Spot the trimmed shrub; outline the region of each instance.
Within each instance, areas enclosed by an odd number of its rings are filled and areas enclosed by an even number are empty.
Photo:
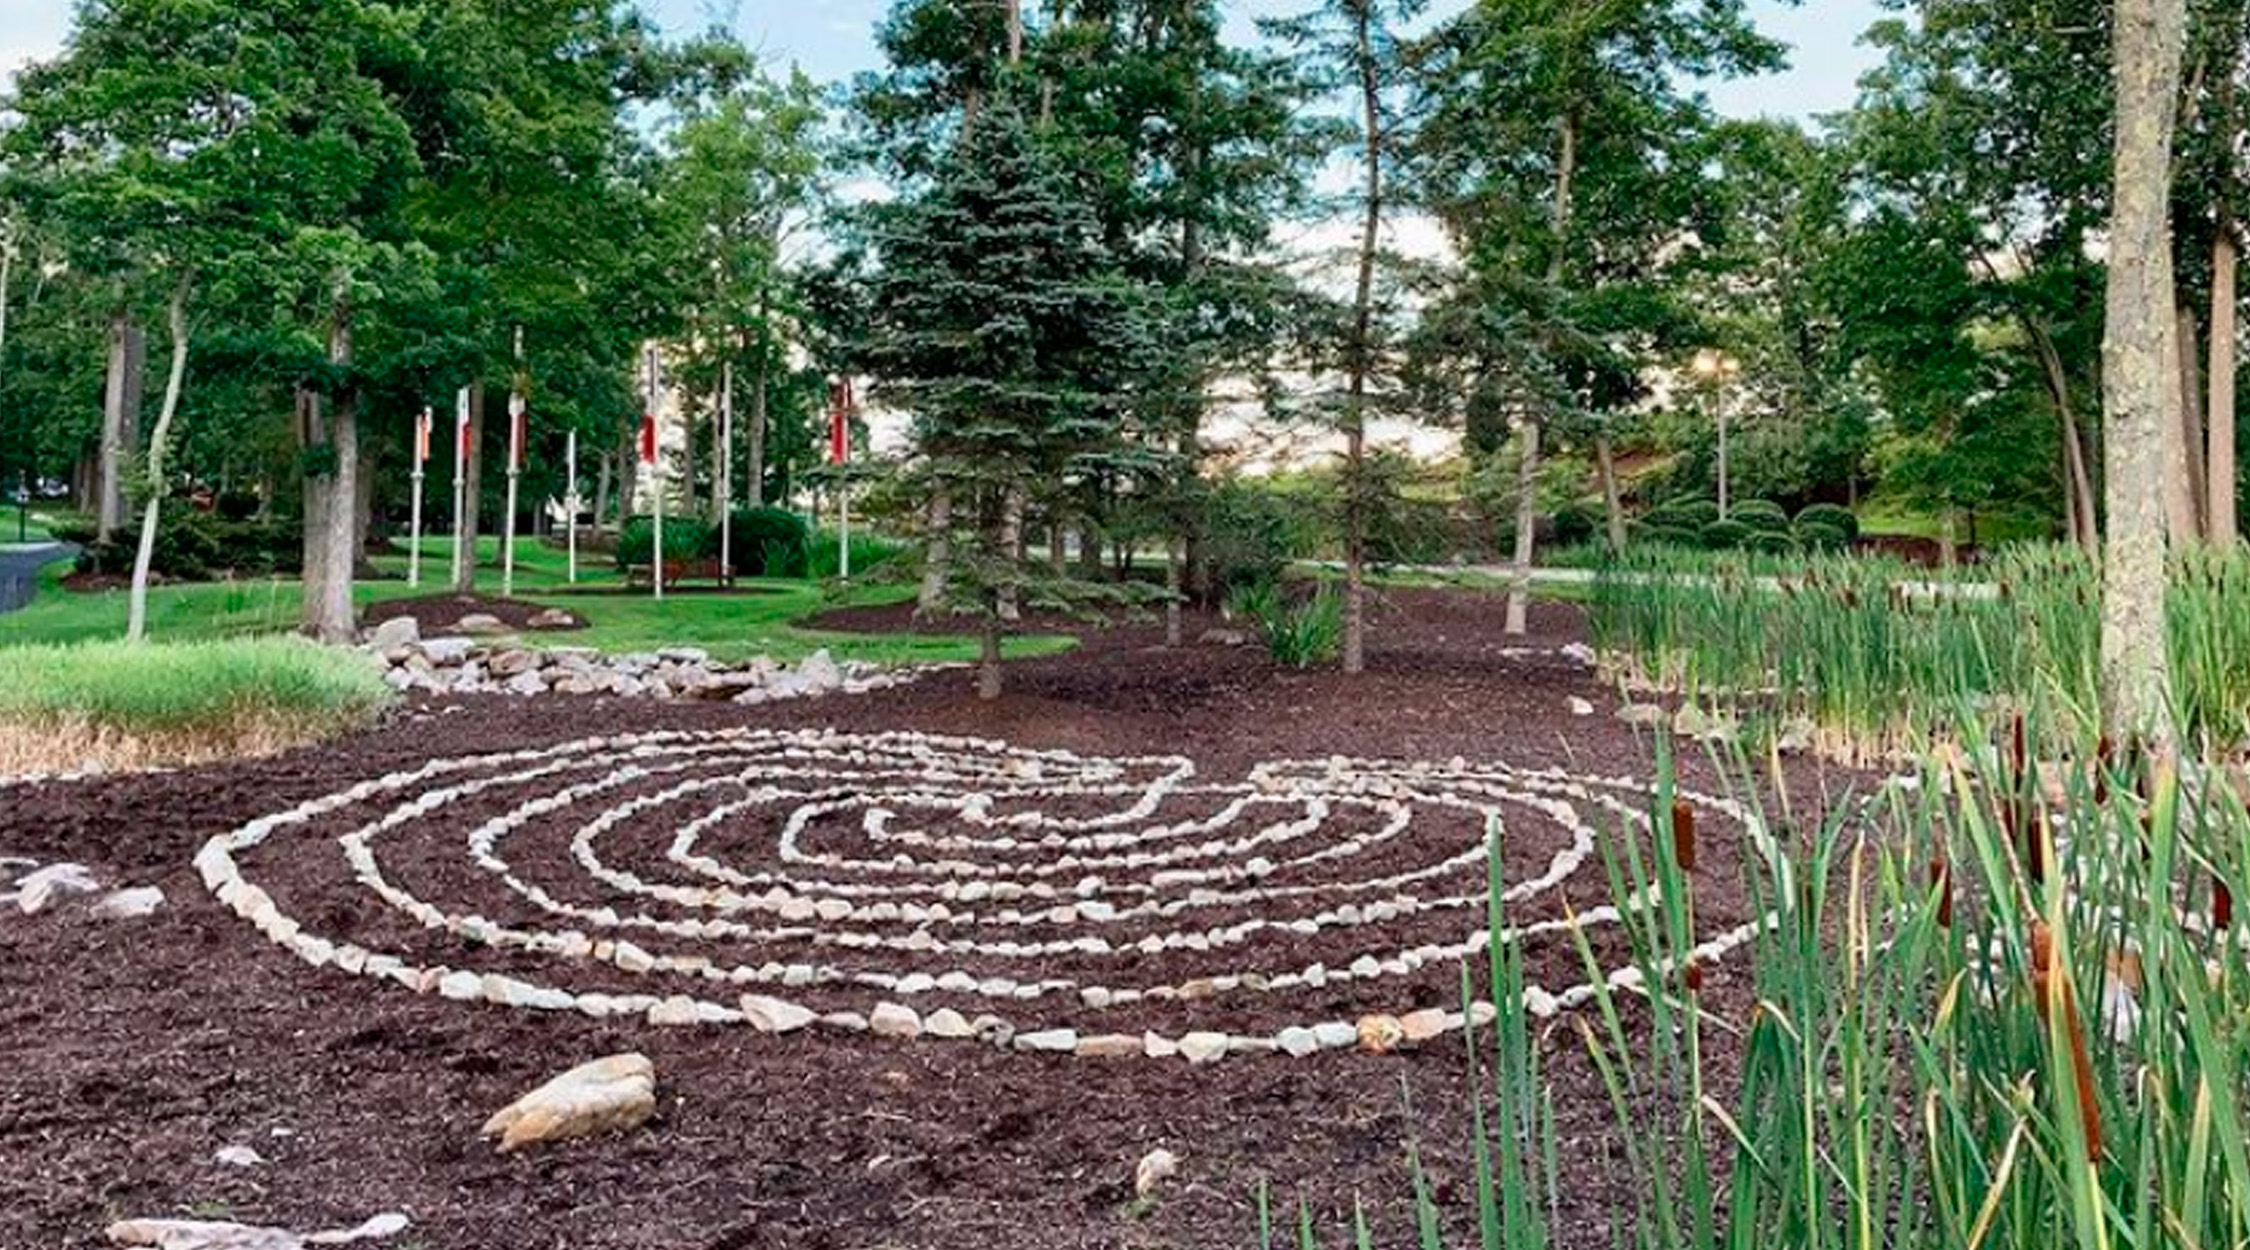
[[[716,541],[714,528],[696,518],[667,516],[664,527],[664,549],[667,562],[686,562],[708,558]],[[617,560],[621,567],[648,566],[654,563],[654,525],[651,517],[636,516],[625,523],[618,537]]]
[[[1272,491],[1228,481],[1210,493],[1205,506],[1199,554],[1207,570],[1211,593],[1223,599],[1239,587],[1271,585],[1299,552],[1295,550],[1299,527],[1286,502]]]
[[[1748,549],[1756,552],[1772,554],[1788,554],[1797,550],[1797,542],[1787,530],[1757,530],[1750,534],[1747,545]]]
[[[1798,513],[1796,521],[1800,527],[1810,524],[1817,524],[1831,527],[1843,534],[1847,543],[1858,539],[1860,528],[1856,515],[1848,508],[1833,503],[1816,503],[1805,508]]]
[[[1699,531],[1673,525],[1644,522],[1637,525],[1630,536],[1639,543],[1691,548],[1703,545]]]
[[[1696,499],[1672,500],[1651,511],[1647,516],[1650,523],[1697,532],[1720,519],[1715,501]]]
[[[1790,519],[1785,509],[1773,502],[1761,499],[1752,499],[1730,506],[1729,519],[1741,522],[1755,531],[1765,532],[1786,533],[1790,526]]]
[[[1703,546],[1715,550],[1736,550],[1745,546],[1754,531],[1742,522],[1730,519],[1714,521],[1700,530]]]
[[[1840,551],[1849,547],[1853,541],[1851,536],[1843,530],[1818,518],[1809,519],[1800,518],[1794,529],[1798,543],[1807,550],[1831,552]]]
[[[168,504],[163,508],[151,557],[151,574],[168,581],[208,581],[230,576],[263,576],[301,572],[303,532],[297,520],[235,521],[183,504]],[[83,574],[129,576],[137,553],[141,519],[137,511],[109,544],[99,543],[90,524],[55,530],[57,537],[80,544],[76,567]]]
[[[810,531],[801,515],[786,509],[769,507],[736,511],[732,517],[732,571],[739,577],[800,578],[807,576],[810,563]],[[707,558],[718,557],[719,535],[713,530],[703,555]]]

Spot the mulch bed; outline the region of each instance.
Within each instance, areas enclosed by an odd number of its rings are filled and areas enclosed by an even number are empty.
[[[1646,775],[1650,746],[1615,717],[1615,694],[1559,657],[1507,653],[1583,637],[1575,608],[1539,606],[1531,640],[1501,638],[1493,600],[1464,592],[1391,592],[1377,618],[1368,674],[1278,671],[1257,648],[1199,645],[1164,651],[1157,624],[1093,630],[1078,653],[1010,665],[1007,697],[983,706],[964,671],[865,697],[740,707],[609,700],[440,700],[417,703],[380,729],[272,761],[0,791],[0,853],[89,863],[107,880],[163,886],[172,901],[150,921],[101,922],[76,909],[0,923],[0,1246],[95,1246],[110,1219],[196,1210],[303,1228],[349,1224],[382,1209],[413,1214],[412,1245],[460,1250],[553,1246],[584,1250],[749,1250],[767,1247],[1211,1247],[1255,1244],[1253,1194],[1262,1179],[1292,1208],[1301,1194],[1339,1238],[1355,1197],[1368,1203],[1382,1245],[1411,1240],[1406,1143],[1418,1142],[1453,1238],[1474,1242],[1466,1061],[1458,1035],[1419,1051],[1227,1060],[1213,1067],[1009,1054],[974,1045],[650,1025],[465,1006],[298,964],[208,897],[189,864],[202,842],[249,819],[427,759],[636,731],[739,726],[922,730],[1102,756],[1185,755],[1210,780],[1237,781],[1262,760],[1355,757],[1493,760],[1599,775]],[[659,1118],[637,1133],[501,1158],[475,1136],[484,1116],[565,1067],[624,1049],[648,1053],[660,1074]],[[1598,1078],[1567,1022],[1543,1034],[1564,1165],[1565,1245],[1609,1246],[1609,1213],[1631,1199],[1607,1187],[1614,1132]],[[336,881],[325,836],[301,855],[262,851],[262,878],[307,924],[371,934],[370,944],[430,942]],[[1735,845],[1706,839],[1697,902],[1713,925],[1743,914]],[[1183,1156],[1183,1171],[1145,1211],[1132,1202],[1133,1164],[1159,1145]],[[1737,1020],[1750,1005],[1742,966],[1711,967],[1705,992]],[[1534,979],[1582,980],[1565,943],[1527,951]],[[457,844],[404,860],[435,893],[458,868]],[[1200,1005],[1212,1027],[1256,1027],[1266,1007],[1227,999]],[[1404,987],[1419,1002],[1457,1002],[1456,973],[1426,969]],[[1543,860],[1556,834],[1529,823],[1508,862]],[[246,1171],[211,1161],[226,1144],[252,1144],[272,1163]],[[902,609],[823,619],[821,626],[897,627]],[[1802,815],[1828,786],[1810,767],[1793,785]],[[1311,1019],[1329,1005],[1291,1002],[1288,1014]],[[1571,716],[1570,697],[1593,700],[1597,716]],[[1692,759],[1689,781],[1724,789]],[[1735,1060],[1721,1052],[1713,1063],[1723,1087]]]
[[[447,593],[391,600],[371,605],[362,614],[362,626],[370,627],[391,619],[410,616],[416,618],[424,637],[443,634],[455,629],[463,618],[474,615],[490,615],[516,630],[530,629],[532,618],[555,610],[546,605],[502,597]],[[542,632],[586,629],[587,623],[573,614],[571,624],[542,627]]]

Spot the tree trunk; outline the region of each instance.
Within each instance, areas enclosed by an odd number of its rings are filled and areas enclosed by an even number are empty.
[[[114,313],[109,326],[97,515],[98,538],[109,543],[126,523],[127,506],[125,484],[128,463],[137,443],[141,400],[144,336],[129,310],[121,308]]]
[[[987,702],[997,700],[1003,691],[1002,653],[1001,648],[1002,629],[996,613],[988,612],[980,621],[980,654],[977,691],[979,699]]]
[[[463,551],[459,577],[454,588],[456,594],[474,593],[478,560],[478,539],[481,508],[481,474],[484,437],[485,389],[483,381],[479,379],[471,383],[468,452],[464,464],[464,509],[458,524]]]
[[[1627,544],[1627,535],[1612,445],[1606,428],[1597,431],[1595,438],[1597,461],[1604,497],[1606,530],[1608,545],[1612,556],[1622,556]]]
[[[1059,519],[1050,520],[1048,528],[1048,559],[1052,574],[1058,578],[1068,577],[1066,535],[1065,527]]]
[[[2199,368],[2199,333],[2193,308],[2184,300],[2177,303],[2175,339],[2179,390],[2174,408],[2178,421],[2169,450],[2171,467],[2167,497],[2172,544],[2180,550],[2200,540],[2204,532],[2204,493],[2206,486],[2203,462],[2204,431],[2201,410],[2203,383]]]
[[[748,439],[747,486],[746,498],[749,507],[755,509],[765,507],[766,443],[769,414],[770,366],[761,342],[761,350],[755,367]]]
[[[145,503],[129,598],[128,641],[136,644],[145,640],[147,624],[147,595],[165,485],[164,460],[183,385],[189,347],[187,306],[192,280],[183,274],[176,286],[167,309],[167,320],[171,338],[171,361],[158,420],[150,438],[147,471],[149,497]]]
[[[924,616],[936,614],[944,608],[951,574],[952,495],[949,483],[939,482],[933,485],[925,511],[924,566],[918,597],[917,613]]]
[[[1384,138],[1380,100],[1380,84],[1371,7],[1356,7],[1356,55],[1364,136],[1365,203],[1358,257],[1346,422],[1346,526],[1344,632],[1341,663],[1345,674],[1361,674],[1365,667],[1366,468],[1366,411],[1374,359],[1373,282],[1383,208],[1382,154]]]
[[[1165,646],[1176,649],[1184,644],[1184,629],[1182,599],[1184,586],[1182,541],[1176,533],[1167,537],[1166,572]]]
[[[1526,633],[1528,625],[1528,601],[1536,543],[1537,489],[1542,430],[1539,416],[1525,413],[1519,476],[1514,559],[1505,617],[1504,631],[1514,637]],[[1574,188],[1578,149],[1578,122],[1575,114],[1566,111],[1559,120],[1557,164],[1554,191],[1554,249],[1549,258],[1548,286],[1559,287],[1566,272],[1566,257],[1574,210]]]
[[[2168,578],[2165,503],[2168,440],[2177,430],[2178,371],[2169,221],[2172,143],[2185,20],[2185,0],[2120,0],[2114,14],[2116,125],[2104,347],[2105,469],[2108,531],[2103,566],[2102,669],[2105,723],[2114,739],[2168,748],[2174,739],[2165,616]]]
[[[2237,516],[2235,386],[2236,363],[2236,284],[2237,254],[2231,214],[2222,211],[2219,230],[2213,246],[2209,377],[2207,483],[2209,540],[2216,546],[2231,547],[2240,537]]]
[[[349,644],[355,627],[352,599],[353,580],[361,550],[357,542],[359,460],[356,387],[346,382],[328,404],[327,442],[332,452],[332,465],[318,493],[318,510],[314,510],[309,482],[306,524],[308,547],[318,544],[318,566],[308,568],[303,588],[303,627],[307,634],[327,644]],[[329,351],[331,363],[347,370],[352,360],[352,311],[347,295],[340,287],[331,313]]]
[[[1011,574],[1011,580],[1003,587],[998,600],[998,609],[1001,620],[1012,625],[1021,620],[1021,593],[1017,581],[1024,567],[1026,554],[1023,522],[1026,505],[1025,490],[1020,484],[1010,487],[1004,494],[998,535],[998,549],[1006,554]]]
[[[596,491],[594,496],[591,522],[593,531],[598,535],[602,532],[610,501],[616,457],[615,452],[604,452],[598,458]]]
[[[1516,526],[1510,588],[1507,599],[1504,629],[1511,636],[1522,636],[1528,628],[1528,601],[1535,548],[1537,466],[1539,461],[1541,424],[1537,418],[1527,413],[1522,420],[1522,444],[1518,475]]]
[[[621,446],[614,454],[617,466],[615,487],[618,499],[616,515],[620,534],[625,523],[633,515],[637,500],[637,491],[640,466],[637,428],[625,431]]]

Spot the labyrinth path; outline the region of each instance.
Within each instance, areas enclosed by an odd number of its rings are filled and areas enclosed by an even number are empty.
[[[1431,986],[1457,985],[1458,961],[1483,949],[1489,836],[1498,836],[1508,868],[1508,940],[1567,940],[1566,891],[1579,925],[1604,930],[1611,985],[1635,985],[1596,840],[1649,824],[1646,783],[1483,764],[1336,759],[1267,762],[1239,780],[1205,779],[1186,758],[1100,758],[910,733],[732,730],[591,738],[533,750],[430,761],[256,820],[205,845],[196,866],[220,901],[309,964],[452,1000],[679,1024],[841,1030],[1097,1056],[1216,1057],[1353,1047],[1360,1018],[1395,1013],[1423,1037],[1464,1025]],[[1544,1016],[1584,1003],[1596,992],[1579,971],[1530,988],[1526,1005]],[[1763,842],[1749,815],[1727,801],[1687,794],[1703,828]],[[1743,926],[1700,934],[1699,960],[1718,959],[1753,936]]]

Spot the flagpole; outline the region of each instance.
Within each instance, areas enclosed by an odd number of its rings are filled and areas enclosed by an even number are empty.
[[[567,473],[567,495],[565,504],[567,515],[568,583],[574,586],[578,580],[578,526],[580,505],[578,479],[578,449],[577,430],[568,431],[566,445]]]
[[[409,586],[417,589],[421,583],[421,571],[425,466],[433,417],[432,410],[426,406],[418,417],[414,447],[409,559]]]
[[[452,584],[459,585],[462,576],[464,555],[463,526],[466,509],[465,441],[469,424],[470,388],[464,386],[456,394],[456,434],[453,440],[454,460],[453,472],[454,494],[454,538],[451,571]]]
[[[719,470],[718,488],[721,536],[721,568],[731,577],[733,566],[731,532],[731,483],[733,436],[733,382],[732,361],[723,362],[720,423]]]
[[[516,372],[510,398],[509,460],[507,474],[506,526],[503,548],[503,597],[513,597],[514,590],[515,557],[519,487],[525,435],[525,379],[523,371],[523,331],[520,325],[514,331],[514,353]]]

